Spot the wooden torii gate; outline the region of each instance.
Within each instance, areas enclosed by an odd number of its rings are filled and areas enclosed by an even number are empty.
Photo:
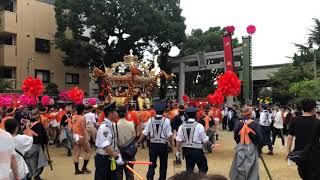
[[[183,100],[182,98],[185,93],[185,72],[201,71],[205,70],[220,69],[224,69],[225,67],[224,61],[219,61],[224,58],[224,51],[215,51],[217,52],[200,53],[183,57],[171,58],[170,62],[173,66],[171,71],[174,73],[179,73],[179,87],[178,85],[179,91],[179,104],[183,104]],[[251,54],[251,37],[243,37],[242,47],[234,48],[233,51],[233,56],[241,56],[241,61],[234,61],[234,67],[241,70],[239,74],[240,78],[243,82],[243,96],[245,100],[245,103],[252,103],[252,77]]]

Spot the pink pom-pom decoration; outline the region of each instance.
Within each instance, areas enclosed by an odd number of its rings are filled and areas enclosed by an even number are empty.
[[[41,104],[45,106],[51,105],[50,104],[50,97],[48,96],[43,96],[41,100]]]
[[[37,103],[35,98],[34,97],[26,96],[28,95],[23,95],[19,97],[18,101],[19,101],[21,105],[28,106],[35,106]]]
[[[69,100],[68,93],[67,91],[61,91],[59,94],[59,99],[63,101],[68,101]]]
[[[92,106],[96,105],[97,103],[97,99],[95,98],[92,98],[88,99],[88,104]]]
[[[12,97],[8,96],[1,96],[0,99],[0,107],[7,107],[12,105]]]
[[[227,25],[226,30],[228,34],[233,34],[235,30],[235,27],[233,26],[228,26]]]
[[[256,27],[253,25],[249,25],[247,28],[247,33],[251,35],[255,33],[256,31]]]

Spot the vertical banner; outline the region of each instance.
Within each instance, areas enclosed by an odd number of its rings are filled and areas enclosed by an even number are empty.
[[[225,71],[234,71],[233,58],[232,43],[232,39],[230,35],[226,36],[223,37],[224,49],[224,53],[225,67]]]

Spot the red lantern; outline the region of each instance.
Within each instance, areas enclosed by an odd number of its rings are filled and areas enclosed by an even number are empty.
[[[225,28],[228,34],[233,34],[235,30],[235,27],[233,26],[228,26]]]
[[[82,104],[83,102],[84,94],[83,90],[77,87],[75,87],[71,89],[68,92],[68,96],[72,102],[74,102],[76,104]]]
[[[184,102],[188,102],[189,101],[189,97],[186,95],[184,95],[182,99],[183,99]]]
[[[241,81],[240,81],[235,73],[231,71],[227,71],[227,72],[219,77],[217,81],[218,83],[218,88],[222,93],[223,95],[228,96],[235,96],[239,95],[241,87]]]
[[[256,27],[253,25],[249,25],[247,28],[247,33],[251,35],[255,33],[256,31]]]
[[[37,78],[38,79],[33,79],[31,76],[24,80],[22,87],[22,91],[25,92],[23,93],[29,96],[34,97],[38,96],[42,94],[44,90],[43,84],[41,80]]]

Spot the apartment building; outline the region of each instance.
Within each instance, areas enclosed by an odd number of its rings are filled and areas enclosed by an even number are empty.
[[[84,90],[89,95],[89,82],[88,69],[83,69],[66,66],[62,63],[64,53],[55,48],[54,40],[54,36],[57,28],[53,3],[54,0],[0,0],[0,78],[13,81],[14,90],[20,90],[24,79],[29,76],[37,77],[41,78],[44,83],[56,83],[60,90],[65,90],[77,85]]]

